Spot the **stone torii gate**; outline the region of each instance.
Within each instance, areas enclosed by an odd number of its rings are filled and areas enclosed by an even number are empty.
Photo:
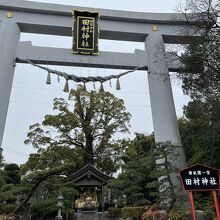
[[[181,14],[165,13],[145,13],[114,10],[96,9],[80,7],[41,3],[19,0],[0,0],[0,147],[1,147],[11,91],[16,62],[20,62],[27,59],[36,64],[63,65],[86,67],[108,68],[132,69],[138,66],[148,66],[142,70],[148,70],[149,89],[154,131],[156,142],[163,142],[170,141],[173,145],[178,146],[178,156],[174,163],[180,168],[185,167],[185,157],[180,138],[175,109],[169,75],[169,72],[174,72],[180,69],[181,65],[175,61],[171,62],[165,51],[164,44],[168,44],[185,43],[189,36],[182,31],[186,24],[184,18]],[[136,50],[132,53],[100,52],[99,56],[89,56],[72,54],[70,49],[66,49],[32,46],[31,42],[20,42],[20,32],[54,35],[67,36],[72,36],[72,10],[79,10],[96,11],[100,13],[100,38],[105,39],[125,41],[145,42],[145,50]],[[174,185],[179,185],[178,178],[173,178]]]

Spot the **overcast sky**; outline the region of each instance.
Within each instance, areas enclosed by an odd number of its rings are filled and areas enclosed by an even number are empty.
[[[27,160],[29,153],[34,152],[33,147],[24,145],[24,141],[30,125],[42,121],[45,114],[53,114],[52,105],[54,97],[62,97],[67,98],[67,94],[63,93],[64,80],[58,83],[55,76],[52,78],[53,82],[52,85],[46,85],[45,82],[47,74],[46,72],[27,65],[17,64],[10,101],[4,136],[2,145],[4,149],[3,154],[6,162],[23,163]],[[118,97],[124,99],[127,109],[132,115],[130,135],[132,137],[134,132],[141,132],[149,135],[153,130],[149,94],[148,90],[147,73],[143,71],[136,71],[136,72],[123,77],[121,81],[121,90],[117,91],[106,83],[104,84],[105,90],[111,91]],[[116,9],[133,11],[152,12],[175,12],[177,1],[175,0],[123,0],[112,0],[108,1],[104,0],[38,0],[38,2],[42,2],[73,5],[74,6],[81,6],[110,9]],[[32,41],[33,45],[49,46],[54,47],[71,48],[71,37],[46,36],[33,34],[21,34],[21,41]],[[140,49],[144,49],[144,43],[125,42],[121,42],[102,40],[100,43],[100,50],[124,52],[133,52],[136,48]],[[92,74],[97,75],[119,74],[120,70],[113,70],[85,68],[75,67],[71,68],[65,67],[53,67],[51,68],[62,70],[72,74],[87,76]],[[177,82],[172,80],[174,99],[178,118],[182,116],[182,106],[187,103],[188,97],[182,95],[181,85]],[[70,87],[74,88],[77,84],[72,83]]]

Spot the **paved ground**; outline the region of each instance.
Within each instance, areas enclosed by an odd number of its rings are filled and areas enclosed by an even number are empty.
[[[75,220],[122,220],[119,218],[112,218],[108,217],[105,213],[79,213],[75,214]]]

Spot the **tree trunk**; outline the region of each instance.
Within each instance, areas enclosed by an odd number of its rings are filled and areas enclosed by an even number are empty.
[[[93,165],[94,163],[94,159],[93,144],[93,139],[91,135],[86,135],[86,146],[84,160],[84,165],[90,164]]]

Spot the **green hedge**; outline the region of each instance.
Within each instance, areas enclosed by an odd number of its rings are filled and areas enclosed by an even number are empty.
[[[170,220],[186,220],[190,219],[190,218],[192,214],[191,215],[191,210],[189,209],[181,209],[183,210],[172,209],[169,213],[168,215],[169,219]],[[214,219],[215,213],[205,213],[204,211],[204,219],[208,220],[212,220]]]
[[[143,214],[145,210],[145,206],[141,206],[143,207],[126,207],[121,209],[121,213],[123,218],[126,218],[124,219],[131,217],[129,218],[136,219],[140,219],[142,214]]]
[[[120,217],[121,215],[121,208],[111,207],[109,208],[108,209],[108,215],[111,217]]]

